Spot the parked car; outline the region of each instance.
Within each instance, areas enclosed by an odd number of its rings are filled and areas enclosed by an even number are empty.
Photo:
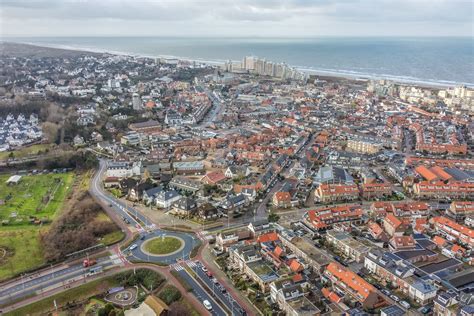
[[[431,307],[427,306],[424,307],[419,311],[423,314],[428,314],[432,311]]]
[[[136,249],[138,246],[137,244],[132,244],[129,249],[132,250]]]
[[[389,294],[391,294],[389,290],[385,289],[382,289],[381,292],[386,295],[389,296],[391,295]]]
[[[408,309],[412,307],[411,306],[408,302],[403,300],[404,301],[400,301],[400,306],[401,304],[404,308]]]
[[[219,281],[215,278],[213,278],[212,280],[214,284],[217,284],[215,285],[219,284]]]
[[[389,296],[391,297],[390,298],[394,300],[395,302],[399,302],[400,300],[400,298],[393,294]]]
[[[202,266],[201,269],[203,272],[208,272],[208,269],[204,266]]]
[[[204,307],[208,310],[210,310],[208,311],[212,310],[212,306],[210,302],[208,300],[204,300],[203,303]]]

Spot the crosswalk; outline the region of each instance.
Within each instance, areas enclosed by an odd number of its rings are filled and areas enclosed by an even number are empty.
[[[205,231],[199,231],[197,232],[196,233],[197,237],[201,240],[205,242],[208,239],[206,238],[207,232]]]
[[[184,268],[180,265],[182,264],[176,263],[174,265],[173,263],[170,267],[170,268],[175,270],[178,271],[184,270]]]
[[[186,269],[182,266],[185,265],[186,265],[191,268],[194,268],[198,266],[194,261],[191,260],[187,260],[179,263],[175,263],[171,265],[170,264],[170,269],[173,269],[177,271],[180,271]]]
[[[185,262],[187,263],[186,264],[191,268],[193,268],[197,266],[197,265],[194,261],[189,260]]]

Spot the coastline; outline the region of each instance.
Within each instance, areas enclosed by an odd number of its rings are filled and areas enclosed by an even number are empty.
[[[369,74],[350,70],[336,69],[330,69],[307,67],[295,65],[289,65],[296,69],[307,74],[321,76],[327,78],[353,80],[388,80],[400,84],[409,84],[421,87],[438,89],[441,88],[447,88],[462,85],[472,88],[474,87],[474,83],[449,81],[445,80],[423,79],[407,76],[401,76],[386,74]],[[164,54],[152,55],[137,53],[102,49],[95,47],[80,47],[58,44],[51,44],[22,41],[14,41],[0,40],[0,43],[10,43],[28,45],[43,48],[66,50],[78,52],[82,52],[106,54],[123,56],[136,57],[153,58],[176,59],[191,62],[198,62],[204,64],[215,66],[223,65],[227,60],[210,60],[192,57],[166,55]],[[233,62],[240,62],[240,60],[230,60]]]

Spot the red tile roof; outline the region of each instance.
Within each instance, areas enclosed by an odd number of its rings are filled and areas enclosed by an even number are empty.
[[[278,235],[276,232],[271,232],[259,236],[257,240],[258,242],[262,243],[278,241],[279,240]]]
[[[364,300],[368,298],[371,293],[375,293],[377,292],[374,286],[373,286],[355,273],[346,268],[339,264],[334,262],[332,262],[326,267],[326,271],[330,273],[333,276],[340,282],[344,284],[351,289],[359,294]]]
[[[437,179],[438,179],[437,175],[424,166],[422,165],[421,165],[415,168],[415,170],[416,172],[428,181],[433,181]]]

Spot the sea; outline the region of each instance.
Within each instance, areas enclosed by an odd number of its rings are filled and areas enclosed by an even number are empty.
[[[470,37],[382,37],[349,37],[289,38],[212,38],[160,37],[37,37],[31,38],[23,37],[21,38],[7,38],[2,40],[34,44],[42,46],[153,57],[172,57],[209,63],[222,63],[228,60],[239,61],[245,56],[251,55],[277,62],[284,62],[301,70],[322,75],[358,78],[385,79],[401,82],[429,85],[452,86],[461,84],[474,87],[474,38]]]

